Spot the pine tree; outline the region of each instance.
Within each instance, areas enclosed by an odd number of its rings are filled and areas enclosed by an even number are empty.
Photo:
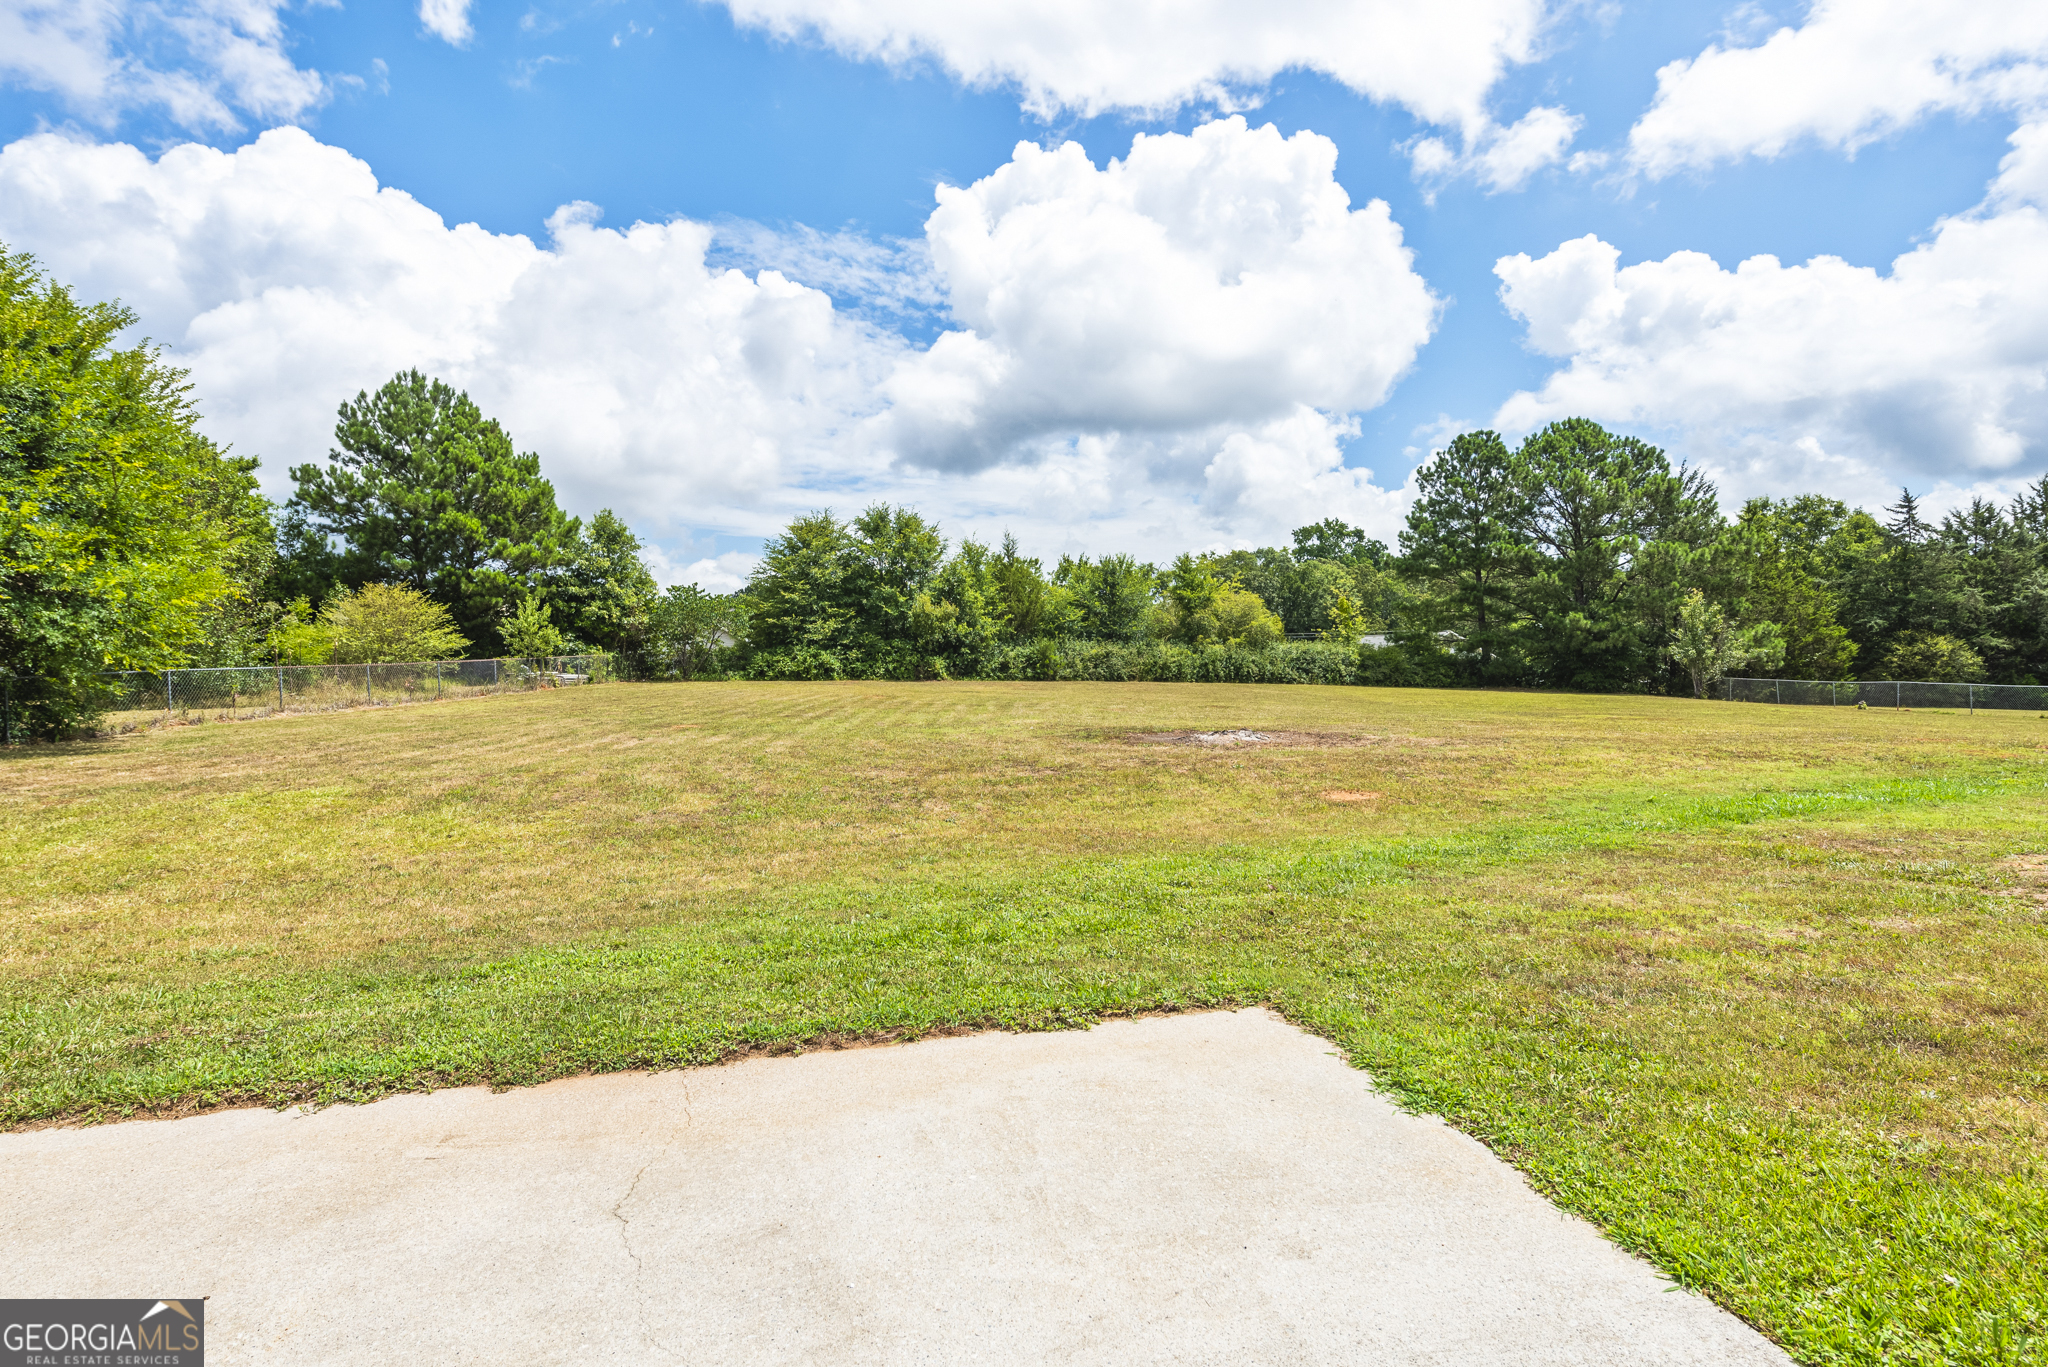
[[[1566,419],[1534,433],[1515,454],[1521,490],[1518,532],[1539,553],[1534,572],[1521,582],[1518,599],[1530,622],[1522,637],[1546,681],[1558,686],[1597,690],[1631,689],[1659,683],[1668,659],[1665,647],[1678,605],[1707,550],[1724,532],[1714,489],[1695,471],[1673,469],[1663,451],[1637,439],[1611,433],[1587,419]]]
[[[1918,544],[1928,539],[1934,531],[1920,516],[1918,499],[1910,490],[1902,487],[1900,500],[1885,507],[1884,512],[1892,515],[1890,521],[1885,524],[1885,530],[1895,539],[1906,544]]]
[[[448,608],[460,633],[487,650],[501,646],[500,623],[548,574],[570,563],[580,526],[560,510],[536,454],[516,452],[510,436],[462,393],[415,370],[400,373],[376,392],[342,403],[329,465],[304,464],[290,470],[298,490],[286,508],[311,539],[343,542],[331,569],[342,588],[376,582],[410,585]]]
[[[1481,679],[1497,674],[1505,657],[1513,655],[1513,590],[1533,566],[1534,557],[1521,529],[1528,515],[1525,481],[1500,437],[1492,431],[1460,434],[1416,473],[1418,496],[1400,536],[1403,572],[1442,584],[1467,649],[1474,652]]]

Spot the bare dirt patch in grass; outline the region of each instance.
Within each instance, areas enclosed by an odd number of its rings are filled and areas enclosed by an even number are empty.
[[[1125,739],[1135,744],[1183,746],[1210,748],[1269,747],[1306,748],[1345,748],[1387,744],[1392,737],[1321,732],[1234,729],[1214,731],[1178,731],[1132,734]]]
[[[2013,882],[2010,892],[2043,910],[2048,910],[2048,854],[2027,854],[2002,861],[1999,867],[2012,878]]]

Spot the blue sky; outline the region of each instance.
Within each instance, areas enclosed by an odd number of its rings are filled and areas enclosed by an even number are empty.
[[[1281,5],[1263,17],[1280,69],[1207,72],[1223,85],[1162,108],[1114,107],[1159,59],[1142,26],[1104,36],[1053,4],[1020,7],[994,58],[893,0],[854,6],[867,28],[774,37],[715,3],[390,4],[135,7],[99,0],[87,18],[0,0],[17,42],[0,102],[0,235],[91,293],[122,295],[192,369],[211,431],[263,456],[274,495],[289,464],[320,456],[335,402],[405,363],[464,382],[540,454],[574,512],[617,504],[677,576],[728,583],[771,527],[797,508],[900,498],[984,537],[1013,526],[1039,552],[1270,543],[1296,518],[1336,511],[1392,539],[1410,470],[1452,430],[1584,413],[1654,438],[1715,474],[1728,499],[1811,488],[1869,505],[1906,482],[1944,502],[2006,494],[2048,466],[2039,189],[2022,135],[2038,125],[2048,36],[2027,5],[1913,6],[1905,23],[1888,6],[1569,5],[1469,0],[1459,27],[1524,24],[1434,107],[1431,63],[1463,37],[1439,32],[1366,78],[1340,54],[1399,50],[1367,6]],[[1264,169],[1288,155],[1250,135],[1263,125],[1327,138],[1353,212],[1382,199],[1412,260],[1403,274],[1362,220],[1257,250],[1212,234],[1191,251],[1298,281],[1252,304],[1231,295],[1229,273],[1164,335],[1086,313],[1146,268],[1143,250],[1082,264],[1101,202],[1181,203],[1178,176],[1239,207],[1269,192],[1284,217],[1319,194],[1312,168],[1277,190]],[[987,183],[1019,144],[1079,144],[1099,173],[1141,134],[1197,134],[1216,157],[1084,184],[1047,163],[1011,171],[1064,224],[926,237],[936,187]],[[1429,137],[1470,158],[1532,108],[1577,121],[1567,141],[1487,185],[1469,163],[1419,174],[1415,146]],[[488,234],[478,254],[410,219],[380,235],[340,153],[441,218]],[[764,343],[762,266],[830,299]],[[971,257],[1032,298],[1000,318],[1002,292],[970,300],[944,262]],[[630,267],[604,252],[683,279],[638,323],[602,324],[646,305]],[[971,334],[975,391],[955,412],[960,372],[931,348],[945,333]],[[629,251],[620,231],[635,223],[710,227]],[[424,277],[449,290],[418,323],[393,323]],[[1103,41],[1118,41],[1095,87],[1061,85]],[[806,0],[767,0],[741,12],[804,26]],[[1496,264],[1519,253],[1533,261],[1511,310]],[[283,126],[264,176],[238,170],[259,136]],[[728,265],[754,278],[747,299],[711,300]],[[1609,247],[1622,275],[1562,246],[1590,236]],[[1216,402],[1216,373],[1271,373]],[[599,205],[571,217],[579,248],[548,226],[560,206]],[[1278,355],[1306,335],[1327,353],[1297,365]],[[1925,284],[1894,277],[1894,259],[1918,251]],[[173,152],[195,143],[229,155],[198,168]],[[894,64],[862,54],[888,42],[917,54]],[[594,427],[573,417],[584,402],[619,413]],[[1210,47],[1226,63],[1245,38],[1219,31]],[[530,339],[557,330],[575,361]],[[1190,6],[1175,24],[1229,24]],[[1736,270],[1766,254],[1790,272]],[[1213,127],[1237,105],[1243,135]],[[559,287],[525,297],[551,265]]]

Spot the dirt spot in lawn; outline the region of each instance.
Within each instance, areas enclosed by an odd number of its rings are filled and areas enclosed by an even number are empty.
[[[1213,731],[1181,731],[1130,734],[1125,738],[1129,743],[1210,748],[1270,747],[1321,748],[1366,746],[1386,743],[1389,738],[1380,736],[1294,731],[1261,731],[1238,729]]]
[[[1331,790],[1318,794],[1323,800],[1338,803],[1361,803],[1373,801],[1381,796],[1379,792],[1367,791]]]
[[[2012,890],[2014,894],[2044,909],[2048,909],[2048,854],[2027,854],[2000,861],[2002,867],[2014,876],[2015,885]]]

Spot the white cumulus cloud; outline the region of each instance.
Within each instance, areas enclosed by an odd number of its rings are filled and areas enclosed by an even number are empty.
[[[2038,108],[2048,93],[2048,7],[2037,0],[1815,0],[1802,26],[1782,27],[1756,46],[1710,46],[1696,57],[1671,62],[1658,72],[1658,94],[1628,136],[1628,159],[1636,169],[1655,177],[1753,155],[1773,157],[1804,141],[1848,152],[1936,113]]]
[[[469,15],[470,0],[419,0],[418,15],[424,27],[430,32],[457,47],[465,46],[474,35]]]
[[[1515,432],[1570,414],[1668,429],[1686,435],[1691,453],[1749,492],[1830,486],[1864,499],[1886,497],[1902,479],[1956,489],[2008,487],[2048,462],[2048,124],[2023,126],[1982,206],[1939,223],[1929,241],[1878,271],[1825,255],[1791,267],[1770,256],[1752,257],[1729,270],[1697,251],[1622,267],[1619,250],[1589,234],[1538,259],[1516,254],[1496,263],[1506,307],[1526,322],[1532,348],[1567,361],[1537,391],[1514,394],[1496,420]]]
[[[75,115],[106,127],[131,110],[157,108],[185,129],[238,132],[245,114],[265,121],[294,119],[327,99],[328,86],[319,73],[298,68],[290,56],[280,11],[284,0],[160,0],[146,5],[129,0],[0,0],[0,81],[52,93]]]
[[[680,584],[691,584],[710,593],[730,593],[744,586],[761,560],[760,556],[745,552],[728,552],[684,562],[672,557],[659,545],[643,547],[642,558],[657,583],[664,587]]]
[[[379,186],[368,165],[295,129],[275,129],[232,155],[187,144],[152,162],[135,148],[36,135],[0,150],[0,236],[38,253],[52,271],[90,296],[120,295],[195,376],[210,432],[264,458],[274,490],[286,466],[326,456],[336,402],[414,366],[468,389],[487,411],[503,416],[521,445],[548,453],[548,471],[579,506],[610,502],[641,522],[746,522],[765,491],[803,480],[819,462],[844,470],[844,452],[828,441],[835,426],[860,417],[892,348],[836,313],[826,295],[766,270],[753,277],[705,267],[710,229],[688,221],[604,230],[592,205],[567,205],[551,218],[549,245],[464,224],[453,228],[404,192]]]
[[[1255,6],[1228,0],[1124,0],[983,0],[968,5],[941,0],[724,0],[738,23],[783,37],[819,40],[847,56],[900,66],[931,61],[971,87],[1017,85],[1029,110],[1049,118],[1065,112],[1089,116],[1114,110],[1162,113],[1198,101],[1245,108],[1268,82],[1289,68],[1318,71],[1375,100],[1402,105],[1429,122],[1477,129],[1486,122],[1485,97],[1508,65],[1531,60],[1545,15],[1543,0],[1443,0],[1423,6],[1406,0],[1274,0]]]
[[[1098,169],[1076,143],[1049,150],[1021,143],[1009,164],[967,188],[943,187],[926,229],[931,255],[959,327],[901,366],[888,382],[887,442],[908,461],[972,469],[1008,458],[1036,439],[1073,434],[1188,432],[1228,424],[1263,424],[1302,407],[1342,412],[1379,405],[1431,334],[1438,308],[1383,200],[1355,209],[1334,176],[1337,148],[1309,131],[1287,137],[1232,116],[1185,135],[1137,136],[1128,156]]]
[[[1224,122],[1190,135],[1141,139],[1128,158],[1098,169],[1079,150],[1024,149],[996,175],[944,195],[921,244],[875,244],[795,230],[782,241],[742,224],[722,251],[713,226],[684,220],[609,229],[591,204],[559,208],[543,241],[447,222],[357,159],[294,128],[274,129],[232,154],[187,144],[153,159],[133,147],[42,133],[0,148],[0,241],[31,251],[87,298],[122,297],[193,378],[208,432],[262,458],[272,494],[289,492],[286,467],[326,456],[337,402],[413,366],[466,389],[542,461],[572,510],[611,506],[666,546],[663,577],[729,585],[748,562],[705,552],[705,534],[765,535],[802,508],[910,501],[958,531],[995,536],[1008,526],[1046,553],[1265,541],[1316,515],[1349,515],[1388,535],[1401,503],[1342,460],[1353,411],[1378,403],[1429,335],[1437,307],[1381,203],[1353,210],[1333,178],[1328,140]],[[721,267],[733,255],[816,266],[836,290],[881,301],[850,313],[783,270]],[[870,318],[944,307],[959,325],[925,351]]]

